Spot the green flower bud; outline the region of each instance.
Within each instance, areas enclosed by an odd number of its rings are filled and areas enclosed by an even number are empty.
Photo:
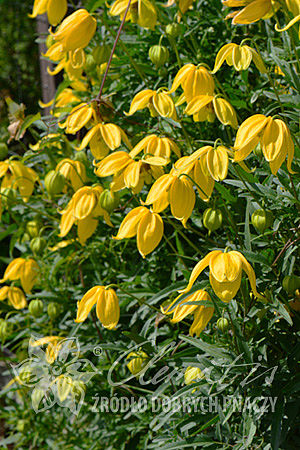
[[[0,339],[1,341],[5,341],[7,337],[9,337],[11,333],[12,329],[11,325],[5,320],[4,319],[0,319]]]
[[[293,274],[292,275],[288,275],[284,277],[282,284],[283,287],[285,291],[289,294],[294,294],[296,290],[300,288],[300,277],[297,276]]]
[[[55,41],[54,37],[50,34],[49,34],[46,39],[46,42],[45,42],[48,49],[55,43]]]
[[[27,424],[26,420],[20,419],[22,420],[18,420],[16,427],[17,431],[23,433],[25,429],[26,424]]]
[[[38,221],[34,220],[30,221],[26,224],[26,230],[28,234],[29,234],[31,238],[37,237],[39,234],[40,228],[40,224]]]
[[[154,45],[156,46],[152,46],[149,50],[149,57],[152,63],[158,68],[164,65],[169,59],[169,52],[167,48],[161,45]]]
[[[50,196],[55,195],[61,193],[65,185],[66,180],[65,179],[64,175],[54,170],[49,171],[46,176],[44,181],[45,183],[45,187]]]
[[[253,151],[254,154],[259,158],[261,158],[263,155],[260,143],[259,142]]]
[[[28,242],[31,238],[29,234],[26,232],[25,232],[22,237],[20,241],[22,243]]]
[[[85,68],[88,70],[93,70],[96,66],[96,62],[93,56],[93,55],[88,54],[90,55],[87,55],[86,57]]]
[[[6,143],[2,142],[0,142],[0,160],[2,160],[6,159],[6,158],[8,154],[8,147]]]
[[[51,319],[55,319],[60,313],[60,308],[58,304],[53,302],[52,302],[48,304],[47,311],[48,314]]]
[[[115,208],[119,205],[119,196],[118,194],[107,189],[105,189],[100,196],[99,202],[101,207],[105,210],[110,214],[112,213]]]
[[[18,192],[14,189],[9,187],[2,190],[1,191],[1,196],[2,204],[3,206],[8,208],[15,205],[17,202],[18,196]]]
[[[37,318],[41,316],[43,312],[43,303],[41,300],[37,299],[36,299],[30,302],[28,309],[30,313],[32,316]]]
[[[251,217],[251,222],[252,224],[258,232],[263,233],[264,233],[267,228],[271,228],[273,224],[274,218],[272,212],[263,209],[259,209],[255,211],[254,212]]]
[[[223,333],[228,330],[229,324],[228,320],[227,319],[222,317],[217,320],[217,328]]]
[[[37,255],[38,255],[42,254],[47,245],[47,241],[45,239],[38,237],[36,237],[32,239],[30,243],[30,248],[33,253]]]
[[[221,227],[222,223],[222,214],[221,210],[212,208],[208,208],[204,211],[203,216],[203,225],[209,230],[209,234],[213,231],[214,231]]]
[[[166,27],[166,33],[169,37],[174,38],[178,37],[181,33],[182,32],[182,28],[180,24],[176,23],[171,23],[173,24],[168,24]]]
[[[97,65],[100,65],[106,62],[108,62],[110,55],[111,51],[111,47],[110,46],[106,44],[103,44],[94,48],[92,54],[93,58]]]
[[[84,164],[88,164],[88,161],[86,153],[83,149],[82,151],[78,151],[76,154],[74,159],[77,161],[79,161]]]

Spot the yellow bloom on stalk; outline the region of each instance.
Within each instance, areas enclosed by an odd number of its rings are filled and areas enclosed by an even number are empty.
[[[180,97],[178,104],[180,104],[185,101],[189,103],[192,99],[200,95],[207,95],[212,96],[214,92],[215,87],[215,83],[213,78],[209,71],[205,67],[200,65],[196,66],[193,64],[186,64],[180,69],[175,77],[171,88],[169,93],[174,93],[180,85],[183,90],[183,96]]]
[[[8,298],[8,299],[12,306],[16,309],[22,309],[26,307],[27,303],[26,298],[23,292],[20,288],[12,286],[5,286],[0,289],[0,301],[2,301]]]
[[[116,192],[125,188],[131,189],[135,193],[139,193],[143,187],[145,182],[149,184],[153,178],[156,179],[160,177],[163,173],[162,166],[167,163],[164,158],[154,157],[150,159],[136,161],[131,157],[131,153],[127,153],[123,151],[119,151],[105,157],[101,162],[95,164],[96,167],[95,174],[100,177],[106,177],[114,174],[114,177],[110,187],[112,191]]]
[[[131,103],[130,110],[126,115],[133,115],[137,111],[148,107],[152,117],[156,117],[158,116],[170,118],[177,122],[177,115],[174,103],[168,92],[162,88],[157,91],[151,90],[150,89],[144,90],[135,95]]]
[[[77,231],[79,242],[83,245],[88,238],[94,233],[97,227],[98,223],[97,217],[103,216],[106,222],[109,226],[113,226],[110,220],[109,215],[100,205],[99,202],[100,196],[104,189],[100,185],[91,187],[87,186],[81,188],[75,192],[66,209],[61,212],[62,216],[60,224],[60,237],[65,237],[69,232],[73,225],[77,222]]]
[[[33,287],[38,277],[39,267],[35,260],[31,259],[17,258],[10,262],[5,271],[2,279],[0,279],[0,284],[9,280],[11,281],[20,280],[22,287],[26,293],[29,293]]]
[[[164,226],[160,215],[152,211],[145,207],[142,206],[135,208],[127,214],[121,224],[117,236],[113,238],[119,240],[126,238],[137,236],[137,248],[143,258],[154,250],[159,244],[163,236]]]
[[[51,25],[55,26],[60,23],[63,18],[67,12],[67,0],[35,0],[34,2],[32,14],[29,14],[29,17],[34,18],[47,12],[48,21]]]
[[[239,45],[232,43],[230,43],[223,46],[219,51],[216,57],[215,64],[214,68],[212,72],[213,74],[217,72],[225,60],[229,66],[233,66],[236,71],[247,70],[250,65],[251,61],[253,61],[258,70],[262,73],[266,73],[267,70],[261,57],[256,51],[250,47],[246,45]]]
[[[55,170],[61,173],[71,184],[75,192],[82,187],[83,187],[85,182],[87,182],[87,178],[86,171],[85,167],[83,163],[79,161],[74,161],[69,158],[65,158],[58,163]]]
[[[130,359],[130,360],[127,364],[127,366],[130,372],[134,375],[138,375],[145,366],[149,360],[149,356],[143,351],[140,350],[136,352],[130,352],[127,357],[126,359]]]
[[[157,15],[156,10],[154,6],[150,0],[132,0],[126,17],[126,21],[131,21],[132,23],[136,23],[140,26],[147,29],[154,29],[157,21]],[[110,8],[109,12],[112,16],[116,16],[120,15],[120,19],[123,19],[124,14],[127,8],[128,2],[127,0],[116,0]]]
[[[208,266],[210,271],[209,276],[210,283],[216,295],[224,302],[228,302],[234,298],[241,285],[242,271],[246,273],[249,279],[252,290],[256,297],[263,298],[256,290],[256,280],[255,273],[252,267],[241,253],[237,251],[222,252],[221,250],[215,250],[206,255],[202,260],[198,262],[192,271],[187,287],[179,292],[184,293],[188,292],[192,287],[194,283],[202,271]]]
[[[169,138],[165,137],[159,137],[153,134],[148,136],[143,139],[134,147],[130,153],[132,158],[136,157],[143,149],[144,153],[144,160],[154,157],[164,158],[167,164],[170,160],[172,150],[179,159],[181,155],[180,150],[173,140]]]
[[[184,377],[184,381],[186,385],[190,385],[191,384],[199,381],[205,377],[204,373],[202,372],[200,368],[191,366],[188,366],[185,371]]]
[[[226,16],[226,19],[231,19],[233,17],[232,24],[249,24],[254,23],[261,19],[267,19],[271,17],[275,13],[279,6],[276,1],[268,0],[227,0],[222,2],[224,6],[231,7],[242,7],[243,9],[231,13]]]
[[[120,146],[122,140],[128,148],[132,148],[130,142],[124,131],[118,126],[114,124],[110,123],[104,124],[99,123],[90,129],[83,139],[81,144],[78,150],[81,150],[88,146],[89,144],[92,155],[97,159],[103,159],[109,152],[109,150],[114,150]]]
[[[85,321],[89,313],[96,303],[96,313],[98,318],[104,327],[110,330],[115,329],[118,323],[120,315],[120,310],[118,298],[114,290],[110,288],[102,286],[96,286],[87,291],[77,305],[77,316],[75,322],[80,323]]]
[[[63,51],[71,51],[75,50],[79,48],[85,48],[93,37],[95,33],[97,25],[96,19],[89,14],[87,10],[83,9],[79,9],[66,18],[60,25],[55,33],[50,32],[54,38],[56,42],[61,43],[63,47]]]
[[[275,175],[283,163],[287,155],[287,167],[289,172],[293,173],[291,166],[294,154],[294,144],[289,130],[286,124],[280,119],[274,119],[269,116],[267,117],[261,114],[257,114],[248,118],[242,123],[237,132],[234,148],[234,161],[238,162],[244,160],[259,143],[261,144],[262,151],[265,158],[269,163],[272,174]]]
[[[52,76],[56,75],[63,70],[64,70],[70,80],[73,81],[80,78],[82,75],[85,62],[85,55],[83,49],[76,49],[75,51],[69,52],[70,56],[65,56],[53,70],[50,69],[48,65],[47,72]],[[73,62],[76,57],[76,64]]]
[[[70,134],[74,134],[82,128],[87,125],[89,121],[93,118],[96,120],[96,116],[95,111],[92,105],[89,105],[85,103],[81,103],[72,109],[64,123],[59,125],[61,128],[65,128],[66,133]]]
[[[161,308],[163,314],[173,314],[173,318],[171,320],[172,323],[177,323],[185,319],[188,315],[193,314],[194,319],[189,331],[190,336],[197,335],[195,336],[199,337],[201,333],[207,325],[211,319],[213,315],[214,311],[214,307],[206,305],[204,302],[211,301],[209,294],[203,290],[199,290],[180,301],[179,300],[182,295],[181,293],[166,309]],[[195,304],[196,305],[186,303],[198,302],[203,300],[204,304],[203,305]]]
[[[234,109],[228,101],[218,96],[204,95],[198,95],[191,100],[188,104],[184,112],[189,115],[193,115],[193,119],[195,122],[208,120],[212,122],[211,113],[215,114],[220,122],[224,125],[229,125],[234,128],[238,128],[238,123],[236,113]]]
[[[18,189],[21,196],[26,203],[28,201],[33,191],[35,182],[38,181],[39,178],[36,172],[31,168],[26,166],[19,161],[15,160],[7,160],[0,162],[0,178],[4,177],[2,181],[1,187],[1,191],[6,188]]]
[[[58,336],[47,336],[42,338],[35,340],[30,339],[29,344],[32,347],[39,347],[48,344],[45,352],[46,360],[49,364],[53,364],[53,363],[56,359],[62,346],[61,341],[65,338]]]

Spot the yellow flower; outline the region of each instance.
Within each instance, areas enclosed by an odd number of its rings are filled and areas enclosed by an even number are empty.
[[[275,29],[280,32],[286,31],[287,30],[292,26],[298,22],[300,21],[300,4],[299,0],[285,0],[286,5],[288,9],[293,15],[294,17],[284,28],[280,29],[279,28],[277,24],[275,25]],[[299,39],[300,37],[300,26],[299,28]]]
[[[139,154],[143,149],[144,153],[144,161],[151,161],[152,157],[165,158],[166,164],[170,161],[171,151],[173,151],[179,159],[181,155],[180,150],[173,140],[166,137],[159,137],[153,134],[148,136],[143,139],[134,147],[130,153],[131,157],[133,158]]]
[[[97,217],[103,216],[108,225],[113,226],[110,220],[109,215],[100,205],[99,201],[101,193],[103,192],[103,187],[99,186],[90,187],[86,186],[81,188],[75,192],[66,209],[61,212],[62,216],[60,224],[60,237],[64,237],[68,234],[74,223],[77,223],[77,231],[79,242],[83,245],[88,238],[94,233],[98,225],[98,221]]]
[[[259,143],[260,143],[265,158],[269,163],[272,174],[276,175],[277,172],[283,163],[287,155],[287,168],[290,173],[294,173],[291,168],[291,164],[294,156],[294,144],[287,125],[280,119],[274,119],[269,116],[267,117],[261,114],[257,114],[248,118],[242,123],[237,132],[234,148],[235,152],[234,157],[234,161],[238,162],[244,160]]]
[[[0,301],[4,301],[7,297],[9,301],[15,309],[22,309],[26,307],[27,306],[27,302],[24,294],[22,290],[17,287],[11,286],[12,287],[5,286],[0,289]]]
[[[51,25],[55,26],[60,23],[63,18],[67,12],[67,0],[35,0],[34,2],[32,14],[29,15],[29,17],[34,18],[38,15],[43,14],[47,12],[48,20]]]
[[[149,192],[144,205],[153,205],[153,211],[160,212],[167,208],[170,203],[172,215],[178,220],[182,221],[183,225],[185,226],[188,219],[191,215],[195,204],[195,193],[191,181],[187,178],[182,176],[182,177],[177,176],[176,171],[173,169],[170,173],[162,176],[154,183]]]
[[[199,381],[204,378],[205,378],[205,376],[199,367],[188,366],[185,371],[184,378],[185,384],[188,385]]]
[[[29,344],[32,347],[39,347],[48,344],[45,352],[46,360],[49,364],[52,364],[56,359],[62,346],[60,342],[65,338],[58,336],[48,336],[35,340],[30,339]]]
[[[153,158],[147,163],[142,160],[136,161],[131,157],[131,153],[127,153],[123,151],[119,151],[109,155],[100,162],[95,164],[96,167],[95,172],[98,177],[106,177],[112,175],[114,175],[113,181],[111,185],[111,190],[115,192],[123,189],[126,187],[136,193],[140,192],[145,182],[150,184],[152,177],[156,179],[163,174],[161,166],[165,164],[165,159],[157,157]]]
[[[222,2],[224,6],[231,7],[244,7],[242,10],[236,11],[227,15],[226,18],[227,19],[233,18],[232,24],[249,24],[254,23],[261,19],[267,19],[271,17],[278,8],[278,4],[277,4],[271,0],[227,0]]]
[[[128,148],[131,148],[131,144],[124,131],[118,126],[112,123],[104,124],[99,123],[91,128],[83,139],[81,144],[78,150],[82,150],[89,144],[92,155],[97,159],[103,159],[109,152],[109,150],[114,150],[121,145],[121,139],[125,143]]]
[[[96,119],[95,112],[92,106],[85,103],[81,103],[72,109],[68,116],[66,121],[64,124],[60,124],[60,128],[66,128],[66,133],[74,134],[82,128],[87,125],[92,118]]]
[[[177,115],[174,103],[172,99],[167,91],[161,89],[157,91],[148,89],[142,91],[135,95],[131,103],[130,110],[126,115],[133,115],[137,111],[148,107],[150,111],[152,117],[156,117],[159,115],[162,117],[167,117],[177,121]]]
[[[211,300],[209,294],[203,290],[199,290],[180,301],[179,300],[182,294],[179,295],[165,311],[162,307],[161,309],[164,314],[173,314],[173,318],[171,320],[172,323],[177,323],[185,319],[189,314],[193,314],[194,318],[193,322],[190,328],[189,333],[192,337],[195,334],[198,338],[201,333],[207,325],[213,316],[214,310],[214,306],[208,306],[204,303]],[[198,302],[200,301],[204,301],[203,305],[196,304],[194,305],[190,303],[194,302]]]
[[[98,318],[104,327],[110,330],[114,329],[118,323],[120,315],[120,311],[118,298],[114,290],[110,288],[106,288],[103,286],[96,286],[87,291],[77,305],[77,316],[75,322],[79,323],[85,321],[89,313],[94,305],[96,304],[96,313]]]
[[[256,290],[256,280],[255,273],[252,267],[241,253],[236,251],[231,251],[223,253],[221,250],[215,250],[206,255],[202,260],[197,263],[192,272],[187,287],[179,292],[184,293],[189,291],[200,274],[208,265],[210,270],[209,277],[210,283],[216,295],[224,302],[228,302],[234,298],[240,286],[242,277],[242,271],[244,271],[248,276],[253,293],[256,297],[263,298]]]
[[[231,126],[234,128],[238,127],[237,117],[234,109],[228,101],[218,96],[204,95],[198,95],[191,100],[187,105],[185,112],[189,115],[193,115],[194,122],[207,120],[211,121],[210,112],[207,108],[212,108],[214,113],[222,124]]]
[[[33,169],[28,167],[24,165],[19,161],[15,160],[7,160],[0,163],[0,178],[4,176],[1,186],[1,190],[10,187],[19,190],[21,196],[26,203],[28,201],[33,191],[35,182],[39,179],[38,175]]]
[[[58,163],[56,167],[56,171],[60,172],[71,184],[75,192],[79,189],[84,186],[84,184],[87,180],[86,171],[85,167],[83,163],[79,161],[74,161],[69,158],[65,158]]]
[[[75,50],[79,48],[85,48],[89,43],[95,33],[97,25],[96,19],[89,14],[85,9],[79,9],[66,18],[61,24],[56,32],[52,34],[56,42],[61,43],[64,51],[70,51]]]
[[[163,236],[164,227],[163,222],[159,214],[151,211],[145,207],[142,206],[135,208],[127,214],[121,224],[117,235],[114,239],[120,240],[126,238],[130,238],[137,235],[137,248],[143,258],[154,250],[159,244]]]
[[[130,359],[130,360],[127,365],[128,368],[130,372],[134,375],[139,375],[139,374],[146,364],[149,359],[148,355],[143,351],[140,350],[136,352],[130,352],[127,357],[126,359]]]
[[[239,71],[243,70],[247,70],[252,60],[256,66],[258,70],[262,73],[266,73],[267,70],[261,57],[255,50],[250,47],[246,45],[239,45],[232,43],[230,43],[223,46],[219,51],[216,57],[214,69],[213,69],[212,73],[216,73],[219,69],[225,60],[229,66],[234,66],[235,70]]]
[[[126,17],[126,21],[131,20],[132,23],[136,23],[140,26],[144,28],[154,29],[157,21],[157,15],[156,10],[150,0],[132,0]],[[111,7],[109,13],[113,16],[117,16],[119,15],[122,20],[124,15],[128,4],[128,0],[116,0]]]
[[[0,281],[0,283],[6,282],[7,280],[14,281],[20,279],[22,287],[26,293],[29,293],[34,285],[38,276],[39,267],[35,260],[32,259],[16,258],[8,265],[6,269],[3,277]]]
[[[182,87],[184,96],[179,102],[185,101],[189,103],[192,99],[200,95],[207,95],[212,96],[214,92],[215,86],[214,80],[212,76],[208,70],[204,67],[200,65],[196,66],[192,64],[186,64],[180,69],[174,79],[170,92],[171,93],[175,92],[180,85]]]
[[[35,151],[42,151],[43,148],[48,147],[55,147],[59,149],[60,151],[62,148],[62,137],[60,134],[56,133],[49,133],[49,134],[43,137],[35,144],[29,144],[30,149],[34,150]]]

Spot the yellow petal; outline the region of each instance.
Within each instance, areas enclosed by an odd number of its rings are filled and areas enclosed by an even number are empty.
[[[159,244],[163,236],[164,227],[163,222],[159,214],[149,212],[149,214],[145,214],[140,221],[137,230],[137,246],[139,251],[143,258],[148,254],[152,252]]]
[[[234,161],[237,162],[242,160],[246,158],[255,147],[259,141],[259,135],[262,131],[268,122],[269,118],[261,114],[257,114],[246,119],[240,126],[237,132],[234,148],[235,150]]]
[[[219,181],[223,180],[226,178],[228,170],[228,164],[229,162],[227,149],[223,146],[219,146],[215,149],[211,148],[207,154],[207,166],[210,173],[214,180]]]
[[[117,235],[114,239],[118,239],[130,238],[136,235],[139,223],[143,216],[149,213],[148,209],[142,206],[140,207],[134,208],[133,210],[128,213],[124,219],[121,224]]]
[[[195,335],[199,337],[201,333],[205,328],[211,319],[214,313],[214,307],[212,306],[199,305],[195,312],[194,316],[194,320],[190,328],[189,333],[191,336]]]
[[[101,291],[98,299],[96,309],[97,316],[100,321],[104,327],[110,330],[114,329],[118,323],[120,315],[120,310],[118,298],[114,290],[112,289],[105,289]]]
[[[242,263],[242,268],[246,273],[248,277],[250,282],[251,288],[255,296],[259,298],[265,298],[259,294],[256,289],[256,278],[255,273],[252,267],[243,255],[239,252],[230,252],[232,253],[236,253],[240,259]]]
[[[135,113],[137,111],[146,107],[147,106],[155,91],[148,89],[149,90],[144,90],[135,95],[131,103],[130,109],[128,113],[125,114],[127,115],[131,115]]]
[[[20,279],[22,287],[26,293],[29,293],[34,285],[38,276],[39,271],[39,267],[35,260],[31,259],[27,259],[29,260],[26,260],[22,267],[21,271],[21,275]]]
[[[5,282],[6,280],[10,280],[12,281],[20,279],[22,266],[24,265],[26,260],[22,258],[16,258],[8,265],[4,273],[4,275],[0,282],[1,283]]]
[[[191,101],[189,102],[185,110],[185,113],[189,115],[190,115],[194,114],[198,112],[204,107],[208,104],[212,102],[213,98],[212,96],[206,95],[201,95],[196,97]]]
[[[168,190],[170,186],[175,180],[173,176],[169,174],[166,174],[157,179],[152,186],[147,196],[145,203],[147,205],[153,204],[153,203],[158,201],[163,197],[165,200],[165,195]]]
[[[142,161],[134,161],[126,167],[124,171],[124,180],[126,187],[131,188],[133,188],[137,186],[139,182],[140,178],[140,173],[142,165]]]
[[[88,217],[86,218],[78,221],[78,225],[77,232],[80,244],[83,246],[86,241],[95,231],[98,225],[98,220],[92,217]]]
[[[192,64],[186,64],[180,69],[175,77],[170,91],[168,92],[171,93],[175,92],[178,87],[183,83],[189,73],[193,73],[195,71],[196,67]]]
[[[107,145],[111,150],[115,150],[117,148],[121,145],[121,135],[120,128],[117,126],[113,124],[106,124],[101,127],[101,129],[102,137]]]
[[[0,289],[0,301],[1,301],[5,300],[8,296],[8,293],[10,288],[7,286],[5,286]]]
[[[67,0],[48,0],[47,11],[48,20],[51,25],[55,26],[59,23],[60,23],[63,18],[67,12]]]
[[[265,128],[263,134],[261,144],[262,142],[262,148],[263,154],[265,158],[268,162],[275,160],[281,151],[284,151],[285,155],[286,155],[287,148],[283,148],[284,138],[284,133],[285,129],[282,125],[283,122],[280,120],[276,120],[270,119]]]
[[[123,169],[133,161],[129,154],[123,151],[118,151],[108,156],[99,163],[97,164],[97,168],[95,171],[96,175],[102,177],[106,177],[114,174],[119,171]]]
[[[104,286],[94,286],[94,287],[87,291],[77,305],[77,316],[75,322],[79,323],[85,321],[88,315],[92,308],[97,302],[101,294],[104,290]]]
[[[83,187],[77,191],[73,196],[74,205],[73,214],[75,218],[80,219],[84,219],[90,215],[97,204],[98,199],[92,187]]]
[[[222,253],[223,252],[219,250],[215,250],[207,254],[203,259],[198,262],[192,271],[188,284],[186,288],[182,290],[179,290],[180,293],[185,293],[189,291],[192,287],[194,283],[202,271],[210,264],[211,258],[217,255]]]
[[[255,22],[259,20],[269,12],[272,7],[271,0],[254,0],[244,8],[237,14],[235,16],[232,22],[234,24],[250,24]]]
[[[221,252],[221,253],[212,257],[210,263],[210,270],[214,278],[219,282],[227,282],[227,281],[231,282],[238,278],[242,270],[242,264],[238,254],[235,252],[229,251],[231,252],[225,253]]]
[[[220,68],[223,63],[226,59],[229,53],[231,53],[234,48],[237,47],[237,44],[231,43],[224,45],[219,51],[216,57],[215,64],[214,68],[212,72],[213,74],[217,72]]]
[[[15,309],[22,309],[26,307],[27,306],[27,302],[24,294],[22,290],[16,287],[10,287],[8,293],[8,299]]]
[[[267,73],[267,69],[260,55],[253,49],[249,47],[250,50],[252,54],[252,58],[254,63],[258,70],[262,73]]]
[[[236,113],[234,109],[227,100],[217,97],[216,96],[213,100],[213,104],[215,113],[217,117],[220,121],[222,123],[225,125],[229,125],[233,127],[234,128],[238,128],[238,123]]]
[[[27,15],[32,18],[34,18],[38,15],[44,14],[47,10],[47,6],[48,0],[35,0],[34,2],[32,14]]]
[[[242,275],[242,270],[234,281],[224,281],[220,282],[214,278],[213,273],[212,275],[211,271],[209,275],[210,283],[216,295],[224,302],[228,302],[234,298],[236,294],[240,287]]]
[[[232,55],[232,60],[234,68],[238,71],[244,70],[248,69],[252,59],[252,54],[248,46],[244,45],[240,46],[236,46],[233,50]]]
[[[169,200],[172,214],[176,219],[181,220],[185,224],[188,219],[191,215],[195,204],[195,193],[190,180],[184,177],[178,178],[176,176],[174,183],[172,183],[169,193]]]

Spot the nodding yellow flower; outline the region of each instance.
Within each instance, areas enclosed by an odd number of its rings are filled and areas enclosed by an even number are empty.
[[[104,189],[99,184],[98,186],[88,187],[90,186],[83,187],[76,191],[65,210],[61,212],[62,216],[60,224],[60,237],[64,237],[68,234],[74,223],[77,223],[77,231],[79,242],[83,245],[88,238],[94,233],[97,227],[98,223],[97,217],[102,216],[104,217],[105,221],[109,226],[113,226],[110,220],[108,212],[101,207],[99,202],[100,196]]]
[[[38,277],[39,267],[35,260],[31,259],[17,258],[10,262],[5,271],[3,277],[0,281],[0,283],[6,282],[7,280],[14,281],[20,279],[22,287],[26,293],[29,293],[34,285]]]
[[[191,215],[195,204],[195,194],[192,183],[186,176],[179,177],[180,173],[177,174],[173,168],[170,174],[166,174],[157,179],[151,188],[145,201],[145,205],[152,205],[153,211],[160,212],[167,208],[170,204],[172,214],[174,217],[182,222],[184,226]]]
[[[72,109],[68,116],[66,121],[64,124],[60,124],[59,126],[66,129],[66,133],[74,134],[82,128],[87,125],[89,121],[93,118],[96,120],[95,110],[92,106],[85,103],[81,103]]]
[[[118,298],[114,290],[110,288],[102,286],[96,286],[87,291],[77,305],[77,316],[75,322],[78,323],[85,321],[89,313],[94,305],[96,304],[96,313],[98,318],[104,327],[110,330],[115,329],[118,323],[120,315],[120,311]]]
[[[62,346],[61,341],[65,338],[58,336],[47,336],[42,338],[35,340],[30,339],[29,344],[32,347],[39,347],[48,344],[45,352],[46,360],[49,364],[53,364],[53,363],[56,359]]]
[[[65,88],[57,97],[55,103],[55,108],[63,108],[63,107],[71,105],[73,103],[81,101],[79,100],[81,99],[74,94],[72,89],[68,88]]]
[[[137,248],[143,258],[154,250],[159,244],[163,236],[164,227],[163,222],[159,214],[156,213],[143,206],[135,208],[127,214],[121,224],[117,236],[113,238],[119,240],[126,238],[137,236]]]
[[[257,114],[250,117],[243,122],[239,128],[236,137],[234,148],[234,161],[238,162],[244,160],[259,143],[261,144],[262,151],[265,158],[269,163],[272,174],[276,175],[277,172],[283,163],[287,155],[287,167],[289,172],[293,173],[291,166],[294,154],[294,144],[289,130],[286,124],[280,119],[274,119],[270,116],[267,117],[261,114]]]
[[[200,65],[196,66],[192,64],[186,64],[180,69],[174,79],[170,92],[171,93],[175,92],[180,85],[182,87],[184,95],[183,101],[190,102],[194,98],[200,95],[207,95],[212,96],[214,92],[215,87],[215,83],[213,78],[209,71],[205,67]]]
[[[185,113],[189,115],[193,115],[194,122],[207,120],[211,121],[210,111],[206,108],[212,107],[214,113],[217,117],[220,122],[225,125],[229,125],[234,128],[238,128],[238,123],[236,113],[234,109],[228,101],[218,96],[204,95],[198,95],[191,100],[186,106]]]
[[[55,76],[56,75],[62,70],[64,70],[66,74],[67,74],[69,79],[73,81],[80,78],[82,75],[83,70],[83,66],[74,66],[71,58],[64,57],[57,65],[52,71],[49,67],[48,65],[47,70],[47,71],[51,76]],[[82,48],[77,50],[83,52]]]
[[[261,19],[268,19],[275,13],[279,6],[276,1],[268,0],[227,0],[222,2],[224,6],[231,7],[244,7],[243,9],[231,13],[226,16],[226,19],[231,19],[233,17],[232,24],[249,24],[254,23]]]
[[[148,107],[152,117],[156,117],[158,116],[170,118],[177,122],[177,115],[175,107],[173,100],[169,95],[169,93],[162,88],[157,91],[151,90],[150,89],[144,90],[135,95],[131,103],[130,110],[126,115],[133,115],[137,111]]]
[[[131,157],[133,158],[139,154],[143,149],[145,158],[143,160],[151,161],[152,157],[164,158],[167,164],[170,160],[172,150],[179,159],[181,155],[180,150],[173,140],[166,137],[159,137],[153,134],[148,136],[143,139],[134,147],[130,153]]]
[[[79,9],[66,18],[60,25],[55,33],[51,33],[53,36],[56,42],[61,43],[64,51],[70,51],[75,50],[79,48],[85,48],[89,43],[95,33],[97,25],[96,19],[89,14],[87,10],[83,9]]]
[[[81,150],[88,146],[89,144],[92,155],[97,159],[103,159],[109,152],[109,150],[114,150],[120,146],[122,140],[128,148],[131,148],[131,144],[124,131],[118,126],[112,123],[104,124],[99,123],[91,128],[83,139],[81,144],[78,150]]]
[[[202,372],[200,368],[191,366],[188,366],[185,371],[184,377],[184,381],[186,385],[190,385],[191,384],[199,381],[205,377],[204,373]]]
[[[0,289],[0,301],[4,301],[7,297],[12,306],[16,309],[22,309],[26,307],[27,303],[26,298],[23,292],[20,288],[12,286],[5,286]]]
[[[173,314],[173,318],[171,320],[172,323],[177,323],[185,319],[189,314],[193,314],[194,319],[189,331],[190,336],[197,335],[195,336],[199,337],[201,333],[207,325],[211,319],[213,315],[214,311],[214,307],[206,305],[207,300],[211,302],[211,298],[207,292],[203,290],[199,290],[180,301],[179,300],[182,295],[181,293],[166,309],[162,308],[161,309],[164,314]],[[190,303],[194,302],[198,302],[203,300],[204,304],[202,305],[196,304],[194,305]]]
[[[165,164],[164,158],[154,157],[150,160],[142,161],[144,160],[136,161],[131,157],[131,153],[127,153],[123,151],[119,151],[105,157],[101,162],[95,164],[96,167],[95,172],[98,177],[106,177],[114,174],[114,177],[111,186],[111,190],[115,192],[123,189],[126,187],[135,193],[139,193],[143,187],[144,183],[151,183],[152,178],[156,179],[160,177],[163,173],[161,166]]]
[[[178,4],[178,8],[181,14],[183,14],[192,8],[192,3],[193,5],[194,0],[179,0]],[[168,0],[167,4],[163,5],[166,7],[169,7],[174,5],[176,2],[176,0]]]
[[[233,43],[230,43],[223,46],[219,51],[216,57],[214,69],[213,69],[212,73],[216,73],[220,68],[225,60],[229,66],[233,66],[236,71],[247,70],[252,60],[257,68],[261,73],[266,73],[267,70],[261,57],[255,50],[248,46],[243,44],[238,45]]]
[[[18,189],[21,196],[26,203],[28,201],[33,191],[35,182],[38,181],[39,178],[36,172],[31,168],[26,166],[19,161],[15,160],[7,160],[0,162],[0,178],[4,176],[1,186],[1,190],[10,187],[14,189]]]
[[[263,298],[256,290],[256,280],[255,273],[252,267],[241,253],[237,251],[230,251],[227,253],[220,250],[215,250],[206,255],[202,260],[198,262],[192,271],[187,287],[179,292],[184,293],[188,292],[192,287],[194,283],[202,271],[208,266],[210,271],[209,276],[210,283],[216,295],[224,302],[228,302],[235,297],[236,294],[240,287],[242,276],[242,270],[246,273],[249,279],[252,290],[256,297]]]
[[[35,0],[34,2],[32,14],[29,14],[29,17],[34,18],[42,14],[47,13],[48,21],[51,25],[55,26],[60,23],[63,18],[67,12],[67,0]]]
[[[70,182],[75,192],[82,187],[83,187],[85,182],[87,182],[87,178],[86,171],[85,167],[83,163],[79,161],[74,161],[69,158],[65,158],[58,163],[55,170],[63,174],[66,179]],[[67,188],[64,189],[67,190]]]
[[[126,21],[131,20],[132,23],[136,23],[140,26],[147,29],[154,29],[157,21],[157,15],[156,10],[154,6],[150,0],[132,0],[126,17]],[[124,14],[127,7],[128,2],[123,0],[116,0],[110,8],[109,12],[112,16],[116,16],[120,15],[120,19],[123,19]]]
[[[127,364],[127,366],[129,370],[133,375],[137,376],[145,366],[149,360],[149,356],[143,351],[139,350],[136,352],[130,352],[127,357],[126,359],[130,359],[130,360]]]

